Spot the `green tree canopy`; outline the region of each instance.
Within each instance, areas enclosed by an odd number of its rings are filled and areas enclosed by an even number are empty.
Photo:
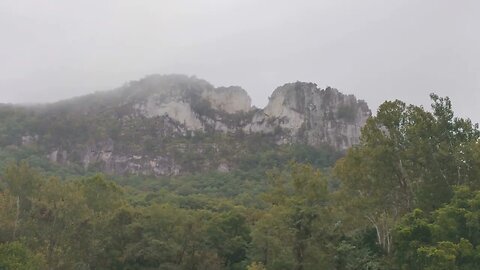
[[[355,208],[359,218],[367,221],[377,229],[378,242],[387,252],[391,252],[392,242],[391,231],[393,226],[403,214],[417,207],[429,211],[437,208],[453,196],[453,185],[464,184],[474,187],[479,187],[480,183],[478,152],[478,142],[480,135],[477,125],[473,125],[470,120],[454,117],[450,100],[432,94],[432,112],[427,111],[420,107],[406,104],[400,101],[385,102],[379,108],[376,116],[369,119],[362,131],[361,144],[349,150],[346,156],[337,163],[334,170],[336,176],[340,179],[343,191],[351,207]]]

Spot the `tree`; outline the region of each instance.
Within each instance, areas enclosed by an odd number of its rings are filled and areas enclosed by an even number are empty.
[[[93,233],[93,218],[92,213],[88,207],[81,190],[77,188],[74,182],[62,183],[58,178],[49,178],[41,187],[38,191],[38,195],[32,199],[32,203],[31,218],[25,226],[25,231],[23,235],[30,240],[30,245],[36,249],[43,251],[47,262],[50,269],[58,269],[73,268],[74,265],[83,264],[88,264],[88,253],[93,251],[92,249],[95,235]]]
[[[405,269],[457,269],[464,270],[477,269],[480,262],[479,250],[480,244],[480,191],[474,191],[466,186],[460,186],[455,189],[453,198],[444,206],[434,211],[429,215],[418,209],[406,215],[395,229],[396,247],[396,257],[398,265]]]
[[[8,243],[0,244],[0,269],[30,270],[33,269],[46,269],[43,260],[41,256],[35,255],[29,250],[23,244],[19,242],[12,242]]]
[[[347,207],[355,208],[358,215],[376,229],[378,244],[389,254],[392,250],[392,229],[402,215],[416,208],[430,211],[437,208],[453,196],[453,185],[463,184],[478,187],[480,178],[477,161],[473,149],[478,146],[479,132],[478,125],[473,125],[469,119],[454,118],[450,100],[432,94],[432,112],[427,112],[421,107],[406,104],[400,101],[386,102],[380,106],[376,117],[370,118],[362,131],[361,144],[349,150],[346,156],[337,162],[334,171],[336,177],[340,179],[344,196],[349,198]]]
[[[7,191],[1,192],[0,190],[0,243],[5,241],[9,241],[13,240],[15,231],[18,227],[18,210],[16,205],[17,199],[13,196]]]
[[[263,264],[255,262],[251,263],[248,267],[247,265],[247,270],[266,270],[264,266],[263,265]]]
[[[228,212],[217,214],[212,218],[208,227],[208,240],[211,246],[216,250],[218,255],[224,258],[226,267],[238,267],[237,265],[246,259],[247,248],[250,242],[250,230],[246,222],[246,218],[237,209],[233,209]]]
[[[12,239],[15,240],[19,229],[21,220],[25,218],[25,216],[32,206],[32,197],[38,190],[42,183],[42,180],[37,172],[31,168],[29,166],[24,160],[18,164],[14,163],[8,166],[5,171],[4,176],[1,180],[6,187],[9,193],[15,197],[15,220],[13,226]]]
[[[294,163],[287,172],[278,172],[271,175],[272,188],[265,196],[266,201],[270,204],[270,208],[260,220],[256,223],[253,236],[254,250],[256,254],[255,259],[261,261],[268,269],[294,269],[298,270],[309,269],[316,269],[321,266],[328,268],[331,262],[328,258],[327,244],[334,228],[334,223],[331,219],[327,182],[324,176],[317,170],[308,165]]]
[[[97,213],[100,214],[108,213],[115,209],[119,208],[124,204],[123,191],[120,187],[113,182],[107,180],[104,176],[99,174],[91,177],[86,178],[78,182],[78,186],[82,191],[87,203],[88,207]]]

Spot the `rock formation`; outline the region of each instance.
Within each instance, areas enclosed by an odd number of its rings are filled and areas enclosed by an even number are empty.
[[[359,142],[360,131],[371,113],[365,101],[359,101],[352,95],[344,95],[337,90],[329,87],[324,90],[320,89],[313,83],[296,82],[287,84],[278,88],[274,91],[266,108],[256,113],[252,121],[245,129],[249,132],[272,132],[276,129],[280,128],[288,132],[280,143],[305,143],[312,146],[329,145],[339,150],[344,150]]]
[[[208,168],[220,171],[227,171],[235,167],[234,156],[242,152],[245,140],[262,138],[277,145],[288,144],[304,144],[314,147],[329,146],[341,152],[359,142],[361,128],[371,114],[367,104],[351,95],[344,95],[334,88],[319,89],[315,84],[302,82],[288,83],[274,90],[265,109],[252,108],[251,100],[246,91],[237,86],[216,88],[204,80],[182,75],[152,75],[140,80],[131,82],[118,89],[51,104],[35,110],[37,123],[18,138],[20,145],[42,144],[48,148],[46,155],[50,161],[62,164],[80,164],[86,169],[94,167],[109,173],[120,174],[134,174],[171,175]],[[231,135],[241,139],[236,140],[227,137]]]

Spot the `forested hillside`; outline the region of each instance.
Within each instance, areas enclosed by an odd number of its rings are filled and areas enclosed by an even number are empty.
[[[167,143],[183,141],[183,145],[197,146],[210,142],[226,152],[195,152],[188,149],[180,156],[190,169],[180,174],[96,174],[105,167],[85,167],[66,158],[63,162],[46,158],[44,142],[76,143],[61,138],[79,137],[79,145],[89,141],[88,136],[103,136],[101,128],[106,128],[104,136],[109,137],[112,121],[101,117],[88,120],[48,123],[38,111],[14,106],[4,106],[1,114],[2,172],[0,180],[0,269],[228,269],[269,270],[292,269],[299,270],[322,269],[353,270],[396,269],[476,269],[480,262],[480,130],[468,120],[455,117],[450,100],[432,95],[432,109],[426,109],[399,101],[384,102],[375,115],[367,120],[357,144],[344,151],[328,144],[322,146],[309,144],[309,140],[277,143],[283,132],[260,134],[222,133],[205,136],[199,134],[174,137]],[[25,134],[25,129],[36,123],[56,125],[55,130],[64,130],[64,134],[33,133]],[[143,140],[137,144],[133,133],[128,147],[142,147],[146,152],[154,146]],[[215,164],[207,170],[198,167],[206,162]],[[93,122],[98,130],[87,130],[89,121]],[[339,112],[352,116],[344,106]],[[42,125],[30,130],[40,131]]]
[[[112,175],[137,175],[163,177],[177,176],[201,172],[217,171],[224,172],[239,169],[242,164],[252,156],[262,152],[275,152],[277,148],[289,145],[302,145],[310,149],[326,149],[330,152],[341,152],[358,142],[361,128],[371,114],[365,102],[358,100],[352,95],[344,95],[334,88],[320,89],[314,84],[299,82],[285,84],[274,91],[268,105],[264,109],[252,108],[250,98],[244,90],[236,86],[216,88],[204,80],[183,75],[151,75],[137,81],[130,82],[116,89],[49,104],[33,106],[0,105],[0,155],[27,157],[39,165],[47,159],[50,163],[81,174],[100,171]]]

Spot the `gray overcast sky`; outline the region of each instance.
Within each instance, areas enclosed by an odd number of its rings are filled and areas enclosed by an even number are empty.
[[[480,122],[480,0],[338,0],[296,1],[274,0],[84,0],[80,1],[62,0],[0,0],[0,102],[40,102],[53,101],[96,91],[110,89],[152,73],[182,73],[206,79],[215,85],[240,85],[250,93],[255,105],[262,107],[276,86],[297,80],[316,82],[320,87],[331,86],[366,100],[374,110],[385,99],[401,99],[411,103],[429,105],[428,93],[433,92],[450,96],[459,115],[471,117],[475,122]]]

